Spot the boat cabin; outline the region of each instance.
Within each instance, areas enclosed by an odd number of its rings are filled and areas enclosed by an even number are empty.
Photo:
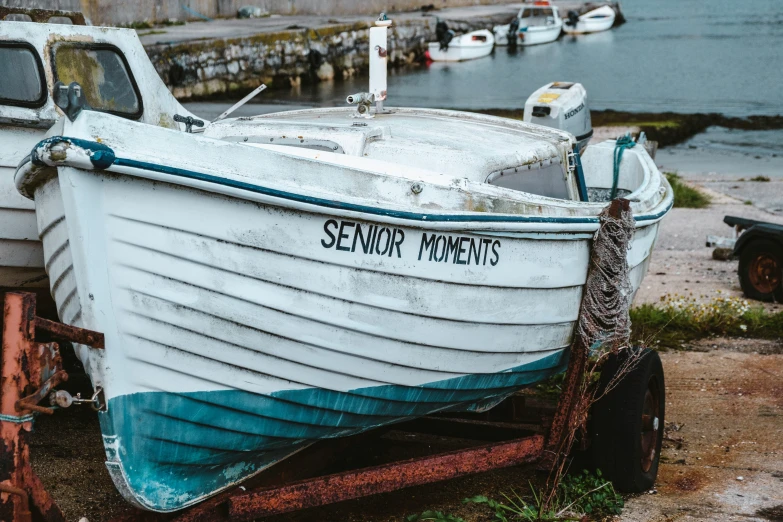
[[[559,19],[559,15],[558,8],[549,4],[549,2],[536,2],[534,5],[521,8],[518,14],[519,23],[520,27],[540,26],[555,25]]]
[[[76,25],[59,25],[4,20],[0,50],[0,72],[5,80],[0,83],[0,125],[3,133],[25,129],[49,129],[59,117],[55,104],[55,85],[59,82],[66,86],[77,81],[90,109],[145,123],[179,129],[180,125],[174,121],[173,114],[189,114],[168,91],[150,62],[134,30]],[[16,20],[19,15],[8,14]]]

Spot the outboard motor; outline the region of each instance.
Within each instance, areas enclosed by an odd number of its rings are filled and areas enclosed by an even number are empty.
[[[567,14],[567,18],[566,19],[565,24],[572,27],[576,27],[579,21],[580,16],[579,13],[573,10],[569,10]]]
[[[440,44],[440,50],[444,51],[448,50],[449,44],[455,35],[454,31],[449,28],[446,22],[439,19],[437,19],[436,28],[436,39]]]
[[[519,18],[516,17],[510,22],[507,36],[508,40],[508,45],[513,47],[517,45],[517,35],[520,25]]]
[[[593,134],[590,112],[588,105],[586,91],[580,83],[562,82],[553,82],[535,91],[526,101],[524,112],[524,121],[566,131],[572,134],[576,137],[578,149],[580,153],[584,150]]]

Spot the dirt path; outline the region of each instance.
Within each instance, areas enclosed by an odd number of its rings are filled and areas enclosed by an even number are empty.
[[[774,356],[723,350],[711,350],[707,352],[675,352],[662,354],[667,380],[667,448],[663,450],[657,485],[657,493],[638,496],[628,502],[621,520],[631,522],[658,522],[680,520],[738,521],[759,520],[783,520],[783,354],[783,344],[758,342],[761,351],[778,351]],[[723,340],[703,343],[710,347],[718,342],[726,348],[732,343]]]

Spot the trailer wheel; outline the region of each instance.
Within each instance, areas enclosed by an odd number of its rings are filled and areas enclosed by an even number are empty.
[[[612,481],[617,490],[630,493],[638,493],[651,489],[656,481],[664,427],[665,400],[664,373],[658,353],[648,349],[634,348],[632,354],[627,352],[610,356],[601,370],[600,392],[604,391],[625,360],[633,354],[640,355],[638,361],[615,386],[601,396],[593,406],[591,427],[593,462],[606,478]]]
[[[739,271],[740,284],[744,294],[749,298],[762,301],[783,301],[783,248],[775,242],[764,239],[758,239],[749,243],[740,254]]]

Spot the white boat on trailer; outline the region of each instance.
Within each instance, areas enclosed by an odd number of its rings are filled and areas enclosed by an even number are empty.
[[[125,74],[151,70],[145,81],[158,92],[143,101],[135,90],[141,115],[135,118],[91,110],[85,103],[102,85],[57,84],[58,122],[15,172],[15,187],[34,202],[52,292],[64,323],[105,333],[105,350],[75,346],[104,406],[99,414],[110,474],[126,499],[145,510],[172,511],[194,504],[265,469],[319,439],[352,435],[378,426],[436,412],[482,410],[564,368],[577,317],[598,217],[613,191],[630,199],[637,229],[627,255],[634,292],[644,278],[660,221],[672,206],[672,190],[642,147],[627,148],[616,177],[613,173],[614,140],[591,146],[580,159],[573,136],[563,131],[490,116],[431,109],[384,109],[386,53],[372,53],[370,92],[350,97],[360,107],[295,111],[207,124],[201,135],[149,123],[146,110],[168,123],[175,115],[154,112],[175,102],[150,66],[126,69]],[[3,27],[45,57],[82,28],[4,22]],[[101,29],[103,37],[79,44],[89,52],[115,45],[130,62],[147,60],[133,30]],[[373,27],[369,39],[385,50],[386,27]],[[62,63],[46,60],[46,73],[57,77]],[[102,69],[89,55],[71,57]]]
[[[557,7],[550,4],[549,0],[538,0],[532,5],[526,5],[522,7],[517,15],[510,24],[495,26],[493,30],[496,45],[502,46],[509,45],[519,45],[526,46],[550,43],[558,39],[562,31],[563,23]]]
[[[491,53],[494,47],[495,40],[493,35],[490,31],[483,29],[456,36],[453,31],[449,29],[445,22],[439,20],[437,23],[436,34],[438,41],[428,43],[427,57],[434,61],[462,61],[480,58],[487,56]]]
[[[569,11],[563,25],[563,32],[574,35],[601,32],[611,29],[613,27],[616,17],[616,12],[610,5],[605,5],[580,15],[575,11]]]

